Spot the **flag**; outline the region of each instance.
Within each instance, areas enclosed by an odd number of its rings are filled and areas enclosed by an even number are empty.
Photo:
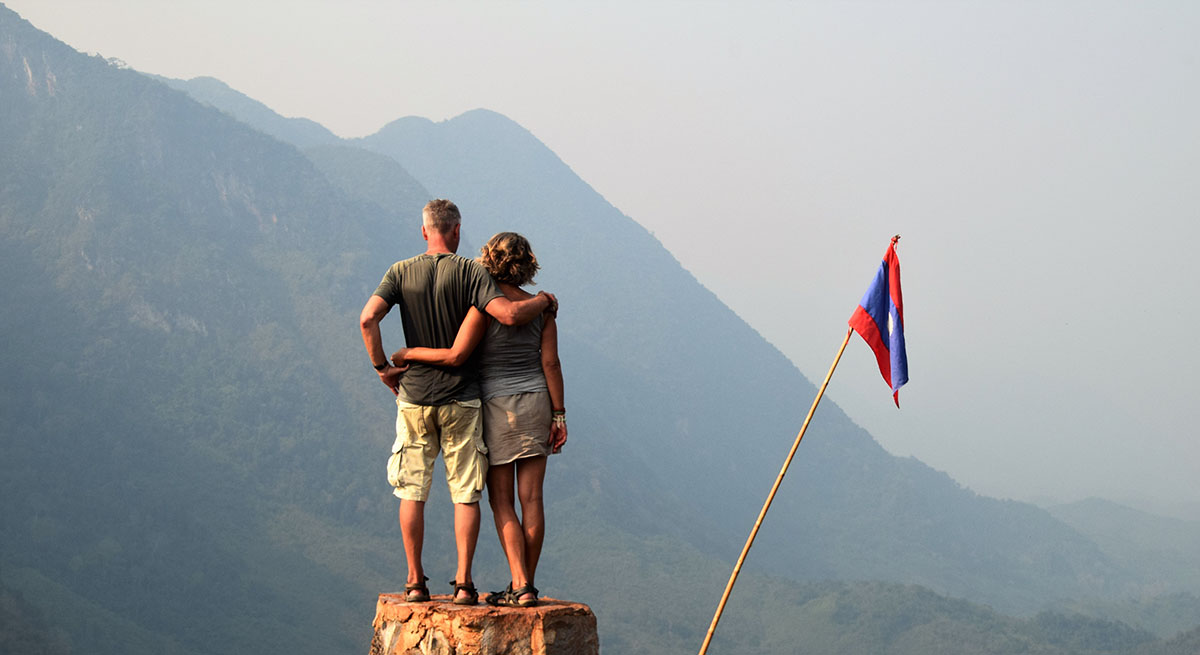
[[[849,320],[849,326],[859,334],[874,351],[881,374],[892,390],[895,403],[898,408],[898,391],[908,380],[907,361],[903,329],[903,304],[901,291],[900,268],[894,245],[900,238],[898,234],[891,241],[882,262],[869,287]]]

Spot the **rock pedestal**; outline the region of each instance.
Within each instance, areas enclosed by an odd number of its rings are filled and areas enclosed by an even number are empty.
[[[475,606],[452,605],[450,596],[436,596],[428,603],[407,603],[402,594],[381,594],[378,600],[370,655],[599,655],[596,618],[587,605],[545,598],[537,607],[527,608],[492,607],[482,603]]]

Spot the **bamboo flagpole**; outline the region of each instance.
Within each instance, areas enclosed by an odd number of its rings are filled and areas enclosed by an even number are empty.
[[[791,449],[773,486],[760,512],[744,547],[736,563],[698,655],[705,655],[742,566],[775,495],[778,490],[830,380],[853,333],[853,328],[849,328],[825,379],[821,385]]]

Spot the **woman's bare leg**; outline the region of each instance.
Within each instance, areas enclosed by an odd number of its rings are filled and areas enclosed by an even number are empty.
[[[510,567],[511,580],[514,589],[522,587],[531,582],[525,568],[526,551],[524,531],[516,513],[513,494],[515,470],[514,464],[508,464],[491,466],[488,471],[488,499],[493,513],[496,529]]]
[[[547,461],[545,456],[518,459],[516,470],[517,486],[521,507],[521,521],[523,529],[524,553],[524,568],[528,575],[528,584],[533,584],[537,565],[541,554],[545,531],[545,521],[543,503],[543,485]]]

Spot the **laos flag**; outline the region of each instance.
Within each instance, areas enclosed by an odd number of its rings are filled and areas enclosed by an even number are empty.
[[[907,362],[903,329],[903,306],[899,263],[895,250],[898,234],[890,243],[879,269],[849,321],[849,326],[859,334],[874,351],[881,374],[892,390],[895,403],[898,408],[898,391],[908,380]]]

